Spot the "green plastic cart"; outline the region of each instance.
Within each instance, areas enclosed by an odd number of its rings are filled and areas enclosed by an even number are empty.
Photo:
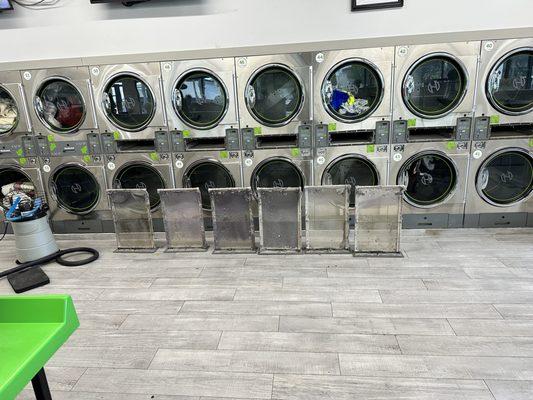
[[[79,323],[71,297],[66,295],[49,295],[45,296],[0,296],[0,400],[13,400],[27,384],[31,380],[35,394],[37,400],[50,400],[51,396],[44,370],[44,365],[78,327]]]

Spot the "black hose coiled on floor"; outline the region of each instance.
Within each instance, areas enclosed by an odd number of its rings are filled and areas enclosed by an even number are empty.
[[[70,267],[81,266],[93,262],[99,258],[99,252],[94,249],[86,247],[78,247],[65,250],[61,250],[57,252],[33,261],[22,263],[18,266],[0,273],[0,279],[4,278],[11,274],[25,270],[33,267],[40,266],[50,262],[54,261],[61,265]],[[68,261],[62,258],[67,254],[78,253],[78,252],[91,254],[91,256],[82,260],[72,261]]]

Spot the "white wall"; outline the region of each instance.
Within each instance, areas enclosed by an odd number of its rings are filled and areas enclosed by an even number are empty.
[[[140,5],[130,8],[114,5],[91,5],[88,0],[61,0],[57,8],[37,11],[27,10],[17,6],[15,12],[0,14],[0,63],[19,61],[129,54],[253,46],[423,34],[517,28],[532,28],[533,0],[406,0],[405,8],[359,13],[349,12],[349,0],[171,0],[149,6]]]

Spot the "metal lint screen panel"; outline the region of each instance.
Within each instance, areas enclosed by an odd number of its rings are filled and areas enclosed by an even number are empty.
[[[372,253],[400,253],[401,215],[402,196],[403,186],[362,186],[355,188],[355,252]]]
[[[306,238],[306,248],[309,250],[335,250],[340,251],[349,249],[348,239],[349,231],[348,219],[349,217],[349,205],[350,187],[347,185],[334,185],[330,186],[314,186],[306,187],[304,192],[305,202],[306,226],[305,236]]]
[[[250,252],[255,250],[255,239],[252,215],[252,191],[248,188],[223,188],[219,189],[209,189],[211,201],[213,217],[214,251],[245,252]]]
[[[200,190],[197,188],[185,189],[159,189],[158,194],[160,195],[163,218],[167,243],[167,251],[185,251],[204,250],[207,248],[205,236],[205,232]]]
[[[144,189],[113,189],[107,191],[109,197],[114,223],[117,242],[117,251],[148,251],[156,251],[155,245],[148,192]]]
[[[292,252],[301,250],[301,190],[298,188],[260,188],[258,191],[259,213],[260,247],[260,252]]]

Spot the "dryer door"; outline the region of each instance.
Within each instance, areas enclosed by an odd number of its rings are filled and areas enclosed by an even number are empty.
[[[52,175],[50,179],[50,185],[52,193],[59,206],[68,212],[74,214],[83,215],[92,211],[98,206],[101,196],[101,188],[96,177],[86,168],[80,165],[68,164],[58,168]]]
[[[16,101],[12,95],[4,88],[0,85],[0,141],[2,137],[3,137],[8,135],[14,131],[18,124],[21,116]]]
[[[211,205],[210,196],[208,190],[214,188],[228,188],[235,187],[235,180],[227,168],[218,162],[212,161],[202,161],[192,165],[185,173],[183,179],[183,186],[189,188],[199,188],[201,194],[202,208],[206,210],[211,210]]]
[[[405,186],[404,199],[409,203],[417,207],[432,207],[443,203],[453,192],[457,184],[457,170],[451,159],[444,155],[439,153],[422,153],[413,157],[405,162],[401,168],[397,178],[397,184]]]
[[[483,199],[493,205],[502,206],[515,204],[523,200],[529,196],[533,189],[533,159],[527,152],[516,149],[508,149],[497,153],[489,157],[482,165],[477,173],[476,184],[478,192]]]
[[[160,197],[157,190],[166,188],[165,182],[160,172],[152,166],[142,163],[131,163],[124,166],[117,172],[113,180],[113,188],[118,189],[146,189],[149,197],[150,209],[153,211],[159,207],[160,203]]]
[[[296,165],[288,160],[277,158],[272,158],[260,164],[254,171],[251,178],[251,186],[255,194],[257,194],[257,188],[290,187],[298,187],[303,189],[305,181],[301,171]]]
[[[337,158],[330,163],[324,172],[321,181],[322,185],[342,185],[347,184],[351,186],[350,199],[350,207],[355,207],[355,186],[373,186],[379,184],[379,174],[374,164],[365,158],[357,155],[348,155]]]
[[[30,176],[20,169],[13,166],[0,166],[0,208],[4,209],[4,214],[10,208],[13,195],[23,192],[31,197],[35,197],[36,191],[34,186],[40,182],[34,182],[30,177]]]

